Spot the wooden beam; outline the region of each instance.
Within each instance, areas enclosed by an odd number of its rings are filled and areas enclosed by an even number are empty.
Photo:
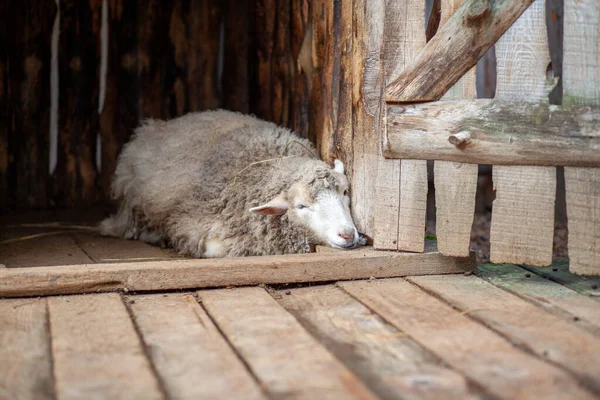
[[[421,254],[381,252],[368,249],[337,253],[232,258],[228,259],[201,259],[111,264],[88,264],[72,266],[26,268],[8,268],[0,270],[0,297],[11,297],[102,292],[123,290],[128,291],[149,291],[265,284],[332,281],[342,280],[393,277],[422,274],[460,273],[473,270],[475,266],[474,255],[464,258],[443,257],[437,253]]]
[[[479,100],[448,101],[388,107],[387,134],[384,140],[384,155],[388,158],[401,158],[441,160],[483,164],[505,165],[578,166],[600,166],[600,107],[572,106],[559,106],[545,104],[481,99]]]
[[[386,95],[386,102],[410,102],[438,100],[451,87],[470,69],[476,64],[478,59],[488,50],[531,4],[534,0],[498,0],[494,1],[480,0],[467,0],[427,44],[414,62],[401,73],[392,83],[387,86]]]

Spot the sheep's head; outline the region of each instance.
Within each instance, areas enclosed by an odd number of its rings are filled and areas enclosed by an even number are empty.
[[[251,212],[263,215],[280,215],[287,214],[291,223],[303,227],[309,234],[313,242],[338,248],[349,248],[365,244],[365,240],[359,235],[351,217],[350,207],[349,184],[348,180],[344,174],[344,165],[340,160],[334,160],[334,168],[319,168],[310,176],[304,176],[296,181],[286,190],[267,203],[250,209]]]

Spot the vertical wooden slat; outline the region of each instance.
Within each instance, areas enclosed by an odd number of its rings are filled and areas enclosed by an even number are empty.
[[[600,3],[596,0],[565,0],[563,78],[563,104],[577,104],[600,105]],[[569,270],[574,273],[584,275],[600,275],[600,169],[589,169],[565,167],[565,176],[568,228],[568,250],[570,262]]]
[[[8,154],[0,160],[0,173],[6,181],[8,187],[6,193],[12,192],[13,204],[19,208],[46,207],[49,203],[48,193],[49,161],[50,83],[51,41],[53,23],[57,11],[55,2],[41,1],[37,0],[26,5],[19,2],[9,2],[3,23],[7,35],[3,39],[6,46],[2,50],[7,60],[2,69],[2,74],[6,74],[6,87],[2,89],[7,97],[3,109],[8,118],[2,122],[4,133],[4,140],[0,139],[1,146],[8,149]],[[9,169],[12,176],[7,179]]]
[[[310,48],[312,45],[312,27],[309,23],[310,11],[310,2],[307,0],[292,0],[291,11],[292,15],[291,22],[291,45],[292,67],[294,72],[292,78],[292,96],[290,110],[290,126],[298,136],[309,138],[309,100],[310,96],[309,85],[312,85],[312,64]]]
[[[96,182],[97,171],[95,163],[96,140],[99,128],[98,102],[99,84],[101,9],[102,1],[83,2],[72,0],[61,0],[60,6],[61,14],[59,48],[59,114],[57,166],[53,179],[55,200],[58,205],[69,206],[91,204],[98,200],[98,192]]]
[[[291,5],[289,0],[279,0],[276,9],[276,18],[271,68],[271,112],[275,123],[283,126],[287,126],[289,122],[289,112],[291,85],[290,54],[290,47],[291,43],[290,34]]]
[[[441,254],[452,256],[468,256],[470,249],[471,230],[474,216],[478,173],[478,165],[440,161],[434,161],[434,176],[436,207],[436,230],[438,250]],[[471,68],[440,100],[477,99],[476,87],[475,68]],[[441,0],[441,25],[446,22],[462,4],[463,0]]]
[[[493,166],[493,178],[496,195],[493,208],[490,237],[491,247],[490,258],[493,263],[522,263],[541,266],[551,265],[552,259],[556,182],[556,167]],[[498,69],[496,98],[507,100],[532,101],[548,102],[548,95],[554,84],[546,80],[546,71],[550,60],[545,19],[545,6],[543,0],[536,0],[501,38],[496,45]]]
[[[0,124],[0,211],[7,207],[10,201],[11,192],[8,187],[9,167],[9,136],[11,121],[11,116],[10,107],[12,106],[9,101],[9,87],[10,83],[9,74],[9,62],[8,51],[0,51],[0,120],[5,122]],[[0,25],[0,48],[4,49],[8,49],[9,45],[9,38],[7,24],[4,23]],[[10,1],[4,1],[0,3],[0,15],[9,15],[10,9]]]
[[[55,400],[50,352],[50,338],[45,299],[18,299],[16,300],[0,300],[0,360],[0,398],[5,399],[36,400]]]
[[[137,61],[138,19],[138,3],[124,0],[109,0],[108,5],[108,64],[105,97],[100,119],[101,148],[102,152],[101,165],[101,178],[102,190],[105,198],[110,198],[110,183],[116,167],[117,158],[122,147],[127,141],[138,123],[139,109],[138,99],[140,92]]]
[[[247,113],[249,112],[249,54],[251,42],[249,30],[253,22],[250,18],[254,9],[254,0],[228,0],[223,10],[224,30],[224,44],[222,84],[222,102],[225,109]]]
[[[427,198],[427,162],[419,160],[386,160],[381,157],[381,147],[382,131],[387,124],[383,123],[380,127],[378,140],[377,176],[375,190],[375,228],[374,247],[382,249],[394,249],[422,252],[424,248],[425,225]],[[385,7],[381,80],[387,84],[393,81],[404,68],[414,59],[418,52],[426,43],[424,14],[425,10],[425,0],[410,0],[405,2],[387,1]],[[380,92],[380,118],[385,120],[387,107]],[[400,180],[395,183],[388,181],[396,178],[399,168]],[[389,190],[390,185],[398,186],[398,190]]]
[[[272,120],[271,104],[271,64],[273,49],[273,41],[275,26],[276,4],[276,0],[256,0],[256,6],[255,11],[256,15],[255,22],[257,60],[257,75],[256,79],[258,83],[257,97],[255,101],[252,101],[250,111],[255,114],[260,118],[268,120]]]

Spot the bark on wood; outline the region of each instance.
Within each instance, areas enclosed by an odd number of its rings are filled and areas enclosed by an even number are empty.
[[[595,398],[580,387],[579,383],[563,370],[519,350],[512,344],[467,316],[461,314],[448,305],[418,288],[410,283],[400,279],[389,279],[384,281],[364,282],[344,282],[339,285],[349,293],[428,350],[435,354],[451,367],[462,373],[496,397],[509,400],[517,397],[525,399],[561,399],[568,397],[590,399]],[[498,371],[510,371],[510,373],[498,373]]]
[[[467,0],[446,23],[427,44],[423,50],[409,68],[405,69],[386,89],[386,102],[413,102],[438,100],[451,87],[470,69],[476,64],[478,59],[486,52],[527,8],[534,0],[499,0],[492,2],[481,0]]]
[[[249,113],[249,72],[249,56],[251,41],[250,29],[254,21],[250,17],[254,9],[254,0],[228,0],[223,10],[224,36],[222,86],[222,98],[223,108],[244,113]]]
[[[124,0],[114,0],[108,2],[108,64],[105,97],[100,120],[101,148],[102,152],[101,165],[101,179],[102,191],[105,199],[110,199],[110,188],[118,157],[123,145],[127,142],[138,122],[140,86],[138,76],[138,57],[137,53],[138,33],[138,12],[137,3]]]
[[[539,165],[600,166],[600,107],[574,106],[561,106],[517,101],[481,100],[446,101],[404,106],[392,106],[388,107],[387,134],[384,145],[384,156],[391,158],[402,158],[440,160],[482,164],[507,165]],[[470,133],[470,141],[456,146],[450,140],[458,134]]]
[[[89,205],[99,200],[99,193],[97,181],[97,169],[95,163],[97,137],[99,130],[98,102],[99,86],[101,8],[102,2],[83,2],[72,0],[63,0],[60,5],[60,34],[58,54],[59,62],[59,122],[57,168],[53,175],[53,191],[56,204],[62,206]]]
[[[6,119],[2,119],[0,130],[0,191],[0,204],[7,200],[16,208],[43,208],[49,206],[49,154],[50,88],[51,33],[57,10],[55,2],[35,1],[26,6],[19,2],[7,2],[4,10],[2,54],[0,64],[0,93],[2,112]]]
[[[51,267],[40,267],[32,269],[8,268],[0,271],[0,297],[31,296],[46,294],[82,293],[128,289],[136,291],[235,286],[282,283],[334,281],[348,279],[365,279],[371,277],[379,278],[423,274],[459,273],[472,270],[475,264],[474,256],[463,258],[444,257],[436,253],[419,254],[378,252],[371,250],[358,250],[344,253],[251,257],[226,259],[182,260],[134,263],[103,264]]]
[[[493,166],[493,180],[497,195],[494,201],[490,233],[490,260],[495,263],[521,263],[540,266],[546,266],[552,263],[554,229],[554,220],[556,185],[556,168],[545,167]],[[536,0],[496,44],[498,70],[496,99],[527,101],[532,102],[547,101],[549,92],[554,82],[548,82],[546,72],[550,59],[544,9],[544,0]]]
[[[575,1],[565,0],[563,79],[563,104],[578,104],[600,106],[600,3],[592,0]],[[568,241],[571,272],[584,275],[600,275],[600,169],[565,168],[565,177],[567,210],[569,233]]]

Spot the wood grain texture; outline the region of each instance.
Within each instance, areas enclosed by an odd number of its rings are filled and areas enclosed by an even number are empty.
[[[596,356],[600,350],[600,338],[578,328],[571,322],[552,315],[532,304],[486,282],[475,276],[445,276],[443,277],[421,277],[407,278],[411,282],[440,297],[452,305],[465,312],[473,319],[481,322],[495,331],[501,333],[510,341],[531,351],[540,357],[566,368],[577,376],[585,386],[600,394],[600,382],[597,377],[600,372],[600,358]]]
[[[580,387],[577,381],[564,371],[518,350],[503,338],[433,297],[406,281],[399,279],[390,279],[384,281],[339,283],[342,288],[399,329],[405,332],[414,340],[426,349],[432,352],[453,368],[464,374],[493,395],[501,399],[540,399],[556,399],[573,398],[590,399],[595,398]]]
[[[0,124],[0,209],[6,209],[11,202],[12,194],[9,188],[9,166],[10,162],[9,145],[9,140],[10,124],[7,122],[11,120],[11,106],[9,96],[10,93],[9,64],[8,50],[0,52],[0,118],[7,123]],[[9,49],[9,38],[7,24],[0,24],[0,48],[5,49]],[[0,4],[0,15],[8,15],[11,9],[11,2],[5,1]]]
[[[248,114],[250,105],[249,81],[250,73],[249,64],[252,38],[249,32],[251,27],[254,22],[251,17],[254,6],[254,0],[245,0],[241,1],[227,0],[223,8],[224,38],[222,86],[222,102],[223,108]]]
[[[384,156],[391,158],[405,158],[439,160],[498,165],[579,166],[589,166],[600,165],[600,108],[585,106],[560,106],[541,103],[529,103],[525,97],[519,101],[482,99],[478,100],[447,101],[388,107],[387,133],[384,139]],[[468,142],[458,145],[451,143],[450,138],[462,132],[469,132]]]
[[[251,112],[254,112],[260,118],[268,120],[273,120],[271,105],[272,103],[271,81],[272,77],[271,69],[274,40],[274,34],[276,19],[277,0],[256,0],[255,13],[256,50],[257,54],[257,73],[258,93],[254,94],[256,97],[251,107]]]
[[[337,287],[328,285],[277,292],[278,301],[316,338],[382,399],[461,399],[478,398],[477,394],[470,390],[464,377],[441,365],[437,359],[424,351],[410,339]]]
[[[491,283],[532,303],[552,313],[560,316],[577,326],[596,334],[600,334],[600,302],[594,299],[581,294],[574,290],[537,275],[517,266],[505,264],[506,265],[484,264],[478,267],[478,271]]]
[[[34,399],[47,400],[55,399],[50,352],[50,337],[45,299],[17,299],[15,300],[0,300],[0,360],[0,398],[7,399],[34,400]]]
[[[253,285],[282,283],[335,281],[340,280],[391,277],[421,274],[461,273],[475,268],[475,255],[467,258],[444,257],[436,253],[419,254],[378,252],[371,250],[359,250],[340,253],[250,257],[223,259],[152,261],[137,263],[101,264],[53,267],[39,267],[34,269],[8,268],[0,270],[0,297],[33,296],[55,294],[102,292],[121,290],[144,291]]]
[[[477,0],[467,0],[439,30],[435,36],[429,41],[412,64],[403,71],[394,81],[387,85],[385,96],[387,102],[413,102],[438,100],[468,71],[476,64],[478,59],[482,56],[529,6],[534,0],[499,0],[492,2]]]
[[[291,23],[291,55],[293,62],[292,91],[290,113],[290,126],[293,131],[301,137],[307,138],[311,137],[313,142],[316,142],[315,136],[317,132],[310,132],[309,128],[309,105],[310,93],[309,88],[312,84],[313,77],[312,73],[313,69],[312,60],[310,49],[312,45],[312,27],[310,17],[310,2],[307,0],[291,0],[291,8],[292,12]]]
[[[149,354],[170,399],[206,399],[229,398],[260,399],[265,398],[260,388],[221,335],[207,314],[198,304],[195,298],[189,294],[158,294],[156,295],[134,296],[128,300],[145,345],[149,348]]]
[[[496,196],[494,200],[490,233],[490,260],[495,263],[524,263],[539,266],[546,266],[552,263],[556,182],[556,168],[545,167],[493,166],[493,179]],[[532,102],[547,102],[549,93],[554,83],[546,80],[546,71],[550,62],[543,0],[536,0],[506,32],[496,44],[496,53],[498,68],[496,98],[508,100],[520,100]]]
[[[379,144],[376,185],[375,190],[375,231],[374,246],[378,248],[421,252],[424,240],[427,188],[427,170],[426,163],[421,161],[407,160],[396,161],[383,159],[381,155],[381,147]],[[384,24],[381,80],[384,86],[393,81],[413,60],[426,43],[425,29],[423,16],[425,12],[425,2],[421,0],[411,0],[402,4],[387,0]],[[378,143],[385,137],[387,106],[381,94],[380,101],[381,127],[379,132]],[[388,191],[388,187],[399,183],[399,189]],[[400,181],[395,179],[400,173]],[[382,236],[381,241],[376,237]]]
[[[98,100],[99,88],[101,11],[102,1],[84,2],[69,0],[62,0],[60,6],[60,33],[58,54],[59,72],[59,110],[57,167],[53,174],[53,195],[55,204],[61,206],[84,206],[96,203],[99,199],[99,192],[96,180],[98,171],[95,162],[97,135],[99,130]]]
[[[122,397],[125,392],[130,399],[163,399],[158,383],[151,370],[149,362],[145,357],[141,344],[128,313],[118,294],[99,294],[93,295],[62,297],[52,297],[48,299],[52,340],[52,352],[54,360],[54,370],[56,394],[59,399],[101,399]]]
[[[554,260],[552,268],[539,268],[528,266],[521,266],[528,270],[553,281],[561,284],[578,292],[587,296],[600,297],[600,277],[590,276],[578,276],[570,273],[568,260],[560,259],[562,260]]]
[[[291,397],[298,399],[372,399],[376,398],[357,377],[333,356],[302,327],[294,317],[285,311],[263,288],[242,288],[233,290],[205,291],[198,292],[203,305],[227,338],[247,363],[269,395],[276,398]]]
[[[139,107],[140,83],[138,73],[138,54],[137,50],[138,36],[138,3],[124,0],[108,1],[108,60],[104,101],[100,119],[101,153],[101,182],[104,199],[111,199],[111,181],[116,168],[117,158],[123,145],[127,142],[138,122],[139,114]]]
[[[435,201],[436,211],[436,234],[440,253],[452,256],[464,256],[469,254],[477,185],[478,171],[477,165],[439,161],[435,161],[434,168]],[[442,100],[472,99],[477,97],[476,86],[475,68],[471,68],[442,98]],[[444,25],[457,10],[462,3],[462,0],[440,0],[440,25]]]
[[[565,0],[564,11],[563,104],[600,105],[600,4],[593,0],[585,0],[579,1]],[[565,176],[567,211],[569,232],[568,240],[569,246],[570,271],[581,275],[600,275],[600,170],[565,168]]]

